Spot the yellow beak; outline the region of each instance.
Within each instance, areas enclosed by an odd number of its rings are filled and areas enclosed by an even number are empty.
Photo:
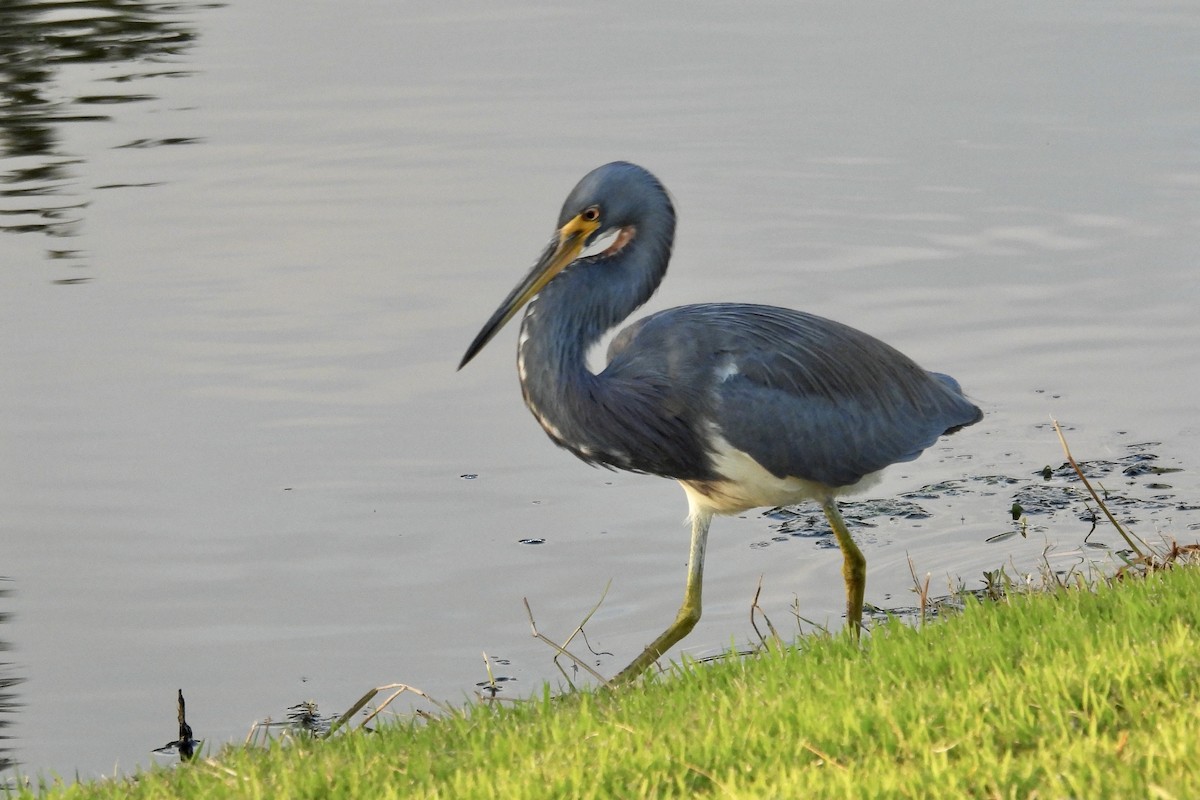
[[[467,350],[459,365],[459,370],[473,359],[512,317],[546,286],[549,282],[578,257],[589,238],[599,227],[599,221],[585,219],[582,214],[574,217],[558,230],[557,235],[528,274],[512,291],[480,331]]]

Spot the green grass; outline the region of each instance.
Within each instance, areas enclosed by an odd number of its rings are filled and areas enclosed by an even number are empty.
[[[1200,797],[1200,570],[1180,568],[1112,585],[1016,596],[999,603],[969,603],[964,612],[920,630],[895,622],[877,628],[861,648],[842,637],[808,638],[797,647],[683,670],[678,674],[615,692],[583,692],[557,701],[545,696],[515,706],[482,706],[430,724],[394,724],[373,735],[358,731],[323,741],[297,742],[265,748],[229,748],[211,759],[139,774],[134,781],[84,784],[57,789],[54,797],[91,798],[694,797],[1162,797]]]

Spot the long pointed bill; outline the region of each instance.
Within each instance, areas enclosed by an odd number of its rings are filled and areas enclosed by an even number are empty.
[[[467,350],[458,367],[459,370],[475,357],[513,316],[536,295],[565,267],[577,258],[591,234],[598,228],[598,221],[584,219],[582,215],[577,215],[559,229],[557,239],[550,244],[536,264],[526,276],[512,291],[480,331]]]

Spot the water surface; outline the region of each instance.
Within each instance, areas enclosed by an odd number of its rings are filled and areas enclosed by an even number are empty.
[[[613,580],[606,602],[587,629],[604,673],[615,672],[672,618],[682,591],[687,536],[684,495],[670,482],[591,469],[550,445],[520,403],[509,330],[460,374],[454,368],[473,335],[548,239],[563,197],[586,170],[617,157],[645,164],[673,191],[681,219],[672,271],[648,308],[731,299],[795,306],[859,326],[960,380],[988,417],[887,475],[871,496],[885,498],[951,480],[965,488],[920,501],[929,518],[882,517],[860,532],[869,567],[868,603],[911,605],[909,562],[936,582],[977,585],[983,570],[1080,564],[1090,526],[1071,509],[1034,519],[1033,535],[988,542],[1013,527],[1008,512],[1018,489],[1063,460],[1049,417],[1063,421],[1079,458],[1116,461],[1147,449],[1183,471],[1152,480],[1112,473],[1108,488],[1162,501],[1136,507],[1142,535],[1196,536],[1197,255],[1200,251],[1200,12],[1176,3],[1022,3],[991,9],[936,3],[851,7],[834,4],[692,5],[689,15],[638,5],[359,4],[255,3],[26,3],[4,12],[0,236],[0,520],[13,619],[5,626],[22,706],[10,731],[24,772],[88,776],[132,769],[175,734],[176,690],[183,688],[194,732],[213,743],[243,738],[252,722],[312,698],[331,713],[349,706],[368,687],[400,680],[455,702],[486,678],[481,652],[498,660],[511,697],[558,677],[547,649],[530,638],[521,599],[528,596],[544,633],[565,636]],[[750,637],[749,605],[762,575],[762,604],[781,624],[794,598],[805,618],[840,625],[840,558],[824,538],[780,535],[777,520],[754,514],[713,524],[702,623],[684,644],[701,656]]]

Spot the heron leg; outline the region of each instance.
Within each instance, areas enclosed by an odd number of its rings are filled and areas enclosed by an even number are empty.
[[[853,637],[857,638],[860,632],[866,580],[866,559],[852,538],[833,498],[826,498],[822,503],[822,507],[834,533],[843,556],[843,574],[846,590],[847,625],[850,629]]]
[[[613,685],[631,681],[655,663],[668,649],[681,640],[692,630],[701,617],[702,578],[707,536],[713,513],[707,510],[693,508],[691,541],[688,571],[684,600],[673,623],[660,635],[632,662],[612,679]]]

